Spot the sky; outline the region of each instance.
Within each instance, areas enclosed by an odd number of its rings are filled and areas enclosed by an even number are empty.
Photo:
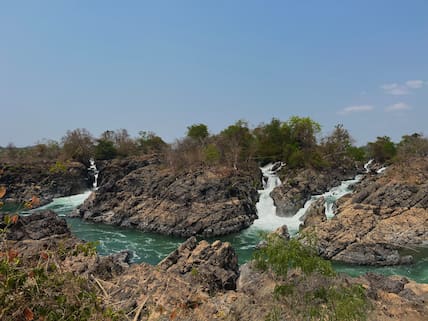
[[[274,117],[285,121],[292,116],[310,117],[322,125],[322,135],[328,135],[336,124],[344,124],[359,145],[375,140],[377,136],[387,135],[397,142],[402,135],[418,132],[428,135],[428,0],[381,0],[267,1],[237,0],[153,1],[63,0],[41,1],[0,0],[0,147],[12,142],[17,146],[31,145],[44,139],[60,140],[67,130],[86,128],[96,137],[106,130],[126,128],[133,137],[141,130],[153,131],[169,142],[185,135],[187,126],[197,123],[205,123],[213,135],[242,118],[252,126],[268,122]]]

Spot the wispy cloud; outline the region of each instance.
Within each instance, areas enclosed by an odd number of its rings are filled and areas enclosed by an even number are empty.
[[[374,107],[370,105],[356,105],[354,106],[349,106],[344,108],[340,111],[338,113],[343,115],[352,113],[365,112],[373,111]]]
[[[411,94],[411,89],[419,89],[423,87],[426,83],[425,81],[421,80],[408,80],[403,84],[393,83],[385,84],[381,85],[381,89],[383,89],[386,94],[398,96]]]
[[[405,103],[401,102],[394,104],[387,107],[385,109],[386,112],[403,111],[409,110],[413,108],[412,107]]]
[[[405,83],[408,88],[417,89],[421,88],[427,83],[421,80],[409,80]]]

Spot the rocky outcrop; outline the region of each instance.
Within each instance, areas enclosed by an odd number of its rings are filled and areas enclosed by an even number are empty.
[[[166,258],[155,267],[144,263],[129,265],[129,253],[123,252],[106,257],[85,253],[85,244],[72,236],[66,227],[64,220],[57,217],[53,212],[45,211],[20,218],[8,227],[8,241],[0,243],[9,247],[8,255],[18,255],[26,265],[22,265],[22,269],[28,268],[28,273],[32,273],[31,260],[46,269],[51,269],[53,262],[57,268],[56,273],[65,273],[70,280],[69,272],[79,276],[79,280],[96,290],[98,294],[97,304],[101,304],[108,311],[122,311],[131,320],[202,320],[265,320],[274,313],[276,317],[288,320],[302,320],[306,318],[294,312],[307,308],[306,298],[297,296],[291,301],[286,297],[281,298],[274,293],[283,280],[276,278],[270,271],[262,272],[254,268],[251,262],[244,265],[238,270],[236,254],[229,244],[218,241],[211,244],[205,241],[198,242],[194,237],[189,238]],[[372,308],[368,310],[368,320],[373,321],[413,320],[424,321],[427,314],[428,285],[418,284],[401,277],[386,277],[373,274],[368,274],[358,278],[343,276],[335,277],[330,281],[332,285],[339,284],[346,286],[355,283],[363,284]],[[322,276],[315,274],[309,278],[300,278],[303,272],[290,270],[289,280],[294,283],[296,292],[326,286],[325,280]],[[287,239],[287,230],[281,227],[276,233]],[[77,285],[64,283],[64,292]],[[41,302],[45,298],[40,296]]]
[[[326,221],[327,219],[325,213],[325,201],[324,197],[321,197],[318,199],[313,203],[312,203],[306,212],[301,218],[303,222],[303,227],[316,226],[321,223]]]
[[[40,206],[49,203],[53,198],[78,194],[92,187],[92,181],[87,169],[83,164],[75,162],[68,162],[61,164],[57,164],[53,162],[39,162],[41,163],[21,164],[0,164],[0,186],[6,187],[6,194],[3,200],[5,203],[20,204],[31,199],[34,196],[40,198]]]
[[[176,273],[191,278],[193,283],[196,280],[203,281],[206,291],[211,293],[220,290],[234,290],[236,287],[236,281],[238,277],[238,259],[235,252],[229,243],[224,243],[217,241],[211,244],[203,240],[198,243],[195,237],[191,237],[178,248],[157,265],[167,272]]]
[[[100,167],[99,188],[80,208],[74,215],[79,216],[92,221],[128,227],[165,234],[186,237],[194,235],[212,236],[223,235],[239,231],[249,226],[257,218],[255,204],[258,198],[257,188],[258,176],[254,178],[251,174],[227,168],[200,168],[176,172],[165,166],[157,159],[133,159],[131,160],[115,160],[110,163]]]
[[[407,264],[413,261],[412,256],[401,254],[403,249],[427,246],[428,242],[428,208],[427,204],[428,178],[428,162],[426,158],[412,160],[405,166],[401,163],[390,166],[381,175],[369,174],[356,189],[355,193],[338,202],[337,214],[332,220],[308,222],[315,230],[319,240],[319,253],[326,258],[354,264],[375,265],[388,265]],[[309,217],[320,217],[319,213]]]
[[[293,216],[312,196],[321,194],[327,191],[333,187],[339,185],[341,181],[353,178],[357,174],[357,170],[353,169],[351,170],[339,169],[328,171],[317,171],[313,169],[306,169],[299,171],[289,171],[284,174],[284,177],[281,177],[282,183],[279,187],[275,188],[271,194],[277,209],[277,215],[282,216]]]
[[[6,238],[14,241],[29,240],[40,240],[47,237],[57,236],[70,237],[71,235],[66,223],[65,219],[59,217],[52,211],[47,210],[34,213],[28,216],[17,216],[17,222],[7,227]],[[6,214],[0,212],[0,228],[5,228],[4,218]]]

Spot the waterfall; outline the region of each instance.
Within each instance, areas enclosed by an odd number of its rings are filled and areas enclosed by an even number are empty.
[[[325,206],[325,214],[328,219],[332,218],[334,215],[335,203],[339,198],[352,192],[352,186],[357,183],[360,182],[364,175],[357,175],[354,179],[342,181],[340,186],[334,187],[327,192],[317,197],[324,197],[325,201],[324,208]],[[370,173],[370,166],[374,159],[370,159],[364,166],[366,173]]]
[[[272,163],[260,168],[263,175],[263,190],[259,190],[259,201],[256,206],[258,217],[254,222],[251,228],[254,229],[266,231],[271,231],[286,224],[290,231],[297,231],[300,224],[300,222],[295,216],[291,217],[281,217],[276,215],[276,207],[270,193],[277,187],[281,185],[281,181],[278,176],[277,173],[285,164],[281,162]]]
[[[96,166],[95,161],[95,160],[91,158],[90,161],[90,167],[87,169],[92,172],[94,176],[93,189],[96,190],[98,189],[98,178],[99,172]]]
[[[372,163],[372,162],[375,160],[371,159],[364,165],[364,170],[365,168],[367,174],[368,173],[370,172],[370,168],[369,167]]]

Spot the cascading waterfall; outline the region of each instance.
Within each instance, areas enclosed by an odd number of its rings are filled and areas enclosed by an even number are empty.
[[[367,174],[368,173],[370,172],[370,166],[374,160],[372,159],[371,159],[364,165],[364,170],[365,168]]]
[[[87,169],[92,172],[93,172],[94,177],[93,188],[95,190],[99,189],[98,188],[98,180],[99,172],[96,166],[95,161],[95,160],[91,158],[90,161],[90,167]]]
[[[134,254],[133,262],[146,262],[152,264],[156,264],[179,245],[184,240],[130,229],[90,222],[76,218],[67,218],[68,214],[85,200],[93,191],[88,191],[81,194],[67,197],[55,198],[53,202],[41,208],[55,210],[59,215],[66,218],[73,234],[82,239],[89,241],[99,241],[98,251],[102,256],[128,249]],[[273,200],[270,196],[271,191],[282,183],[276,173],[282,163],[268,165],[262,168],[264,189],[260,191],[260,200],[257,206],[259,218],[251,227],[239,233],[222,237],[221,240],[230,242],[237,252],[240,264],[244,263],[251,259],[255,246],[260,240],[258,232],[261,230],[270,231],[283,225],[287,225],[291,234],[296,234],[301,223],[300,219],[305,213],[311,204],[322,195],[312,197],[293,217],[277,217]],[[421,253],[422,259],[412,266],[399,266],[380,268],[352,266],[346,266],[335,267],[341,271],[353,275],[359,275],[369,271],[373,271],[389,275],[396,274],[407,276],[421,282],[428,282],[428,265],[427,252]],[[349,189],[350,185],[361,179],[357,177],[353,180],[342,182],[341,187],[335,187],[341,191]],[[332,202],[342,194],[334,188],[325,194],[331,192]],[[98,187],[95,180],[94,188]],[[91,163],[91,167],[96,166]],[[209,241],[214,241],[216,238]]]
[[[258,219],[253,222],[252,228],[269,231],[274,229],[277,227],[284,225],[283,218],[276,215],[276,208],[273,200],[270,194],[275,188],[281,185],[281,181],[276,173],[286,164],[283,163],[272,163],[260,168],[263,176],[263,181],[262,181],[264,189],[259,191],[259,200],[256,206],[257,211],[258,215]]]
[[[298,231],[301,224],[301,218],[315,199],[313,198],[305,203],[304,207],[299,210],[294,216],[288,217],[281,217],[276,214],[276,207],[270,193],[277,187],[281,185],[281,182],[277,174],[278,170],[286,165],[282,163],[273,163],[260,168],[263,175],[263,183],[264,189],[259,191],[260,196],[259,201],[256,205],[257,213],[259,218],[253,223],[249,230],[252,231],[271,231],[286,224],[290,234],[296,234]]]

